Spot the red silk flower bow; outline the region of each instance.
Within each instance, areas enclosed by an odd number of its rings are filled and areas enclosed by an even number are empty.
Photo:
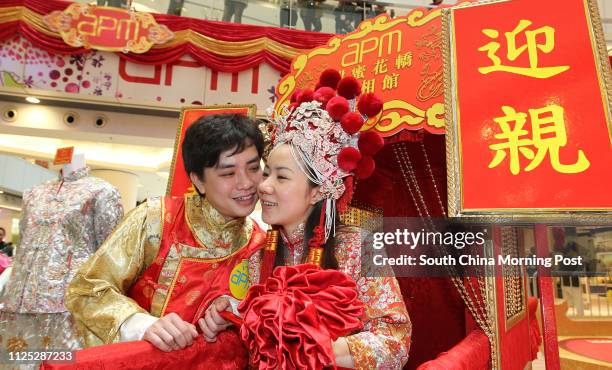
[[[338,338],[362,329],[363,325],[361,320],[364,310],[363,303],[359,300],[355,282],[343,272],[332,270],[324,270],[312,265],[302,265],[277,267],[265,283],[252,286],[238,309],[243,316],[243,323],[239,332],[251,355],[252,362],[260,369],[318,369],[335,362],[331,343]]]

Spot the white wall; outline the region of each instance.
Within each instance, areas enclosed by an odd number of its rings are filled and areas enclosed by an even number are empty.
[[[21,195],[24,191],[42,183],[57,177],[56,173],[17,157],[0,154],[0,188],[8,191],[12,193]]]
[[[55,138],[79,140],[86,140],[117,144],[142,145],[145,137],[147,146],[162,147],[172,147],[178,124],[178,119],[174,118],[151,116],[139,114],[132,114],[109,112],[100,112],[92,110],[63,108],[32,104],[19,104],[8,102],[0,102],[0,113],[13,108],[17,113],[16,119],[11,122],[4,119],[0,121],[0,133],[49,137]],[[75,123],[69,126],[64,123],[64,116],[71,111],[77,113],[77,119]],[[97,127],[94,123],[99,116],[104,116],[108,122],[102,127]],[[31,134],[38,131],[41,135]]]

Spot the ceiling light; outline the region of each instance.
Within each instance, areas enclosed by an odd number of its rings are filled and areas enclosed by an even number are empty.
[[[37,98],[33,96],[29,96],[25,98],[26,101],[30,103],[36,104],[40,103],[40,100]]]

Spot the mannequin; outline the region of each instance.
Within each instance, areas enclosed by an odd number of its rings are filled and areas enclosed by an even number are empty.
[[[85,155],[82,153],[78,153],[73,155],[70,163],[63,165],[61,170],[61,174],[68,175],[78,170],[86,167]],[[12,266],[8,266],[0,275],[0,294],[3,292],[12,272]]]
[[[101,179],[90,176],[84,154],[74,154],[70,163],[63,165],[60,178],[42,184],[24,192],[20,229],[21,238],[14,257],[9,280],[0,299],[0,350],[7,351],[22,349],[77,349],[83,346],[75,329],[72,317],[64,305],[64,295],[67,286],[80,266],[94,253],[114,228],[123,216],[119,193],[112,185]]]
[[[85,155],[82,153],[75,153],[72,157],[71,163],[63,165],[62,170],[61,170],[63,175],[68,175],[80,169],[85,168],[86,168]]]

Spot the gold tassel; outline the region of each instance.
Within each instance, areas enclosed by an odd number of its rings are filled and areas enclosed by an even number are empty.
[[[277,230],[271,229],[267,231],[267,237],[266,244],[264,248],[264,254],[262,264],[261,266],[260,283],[263,283],[272,273],[274,265],[277,246],[278,246],[278,241],[279,231]]]
[[[314,264],[320,267],[321,265],[322,260],[323,256],[323,251],[324,249],[320,247],[310,247],[309,250],[308,259],[308,263]]]
[[[266,242],[265,251],[274,252],[276,251],[278,245],[278,241],[279,231],[274,229],[271,229],[267,231],[267,238]]]

